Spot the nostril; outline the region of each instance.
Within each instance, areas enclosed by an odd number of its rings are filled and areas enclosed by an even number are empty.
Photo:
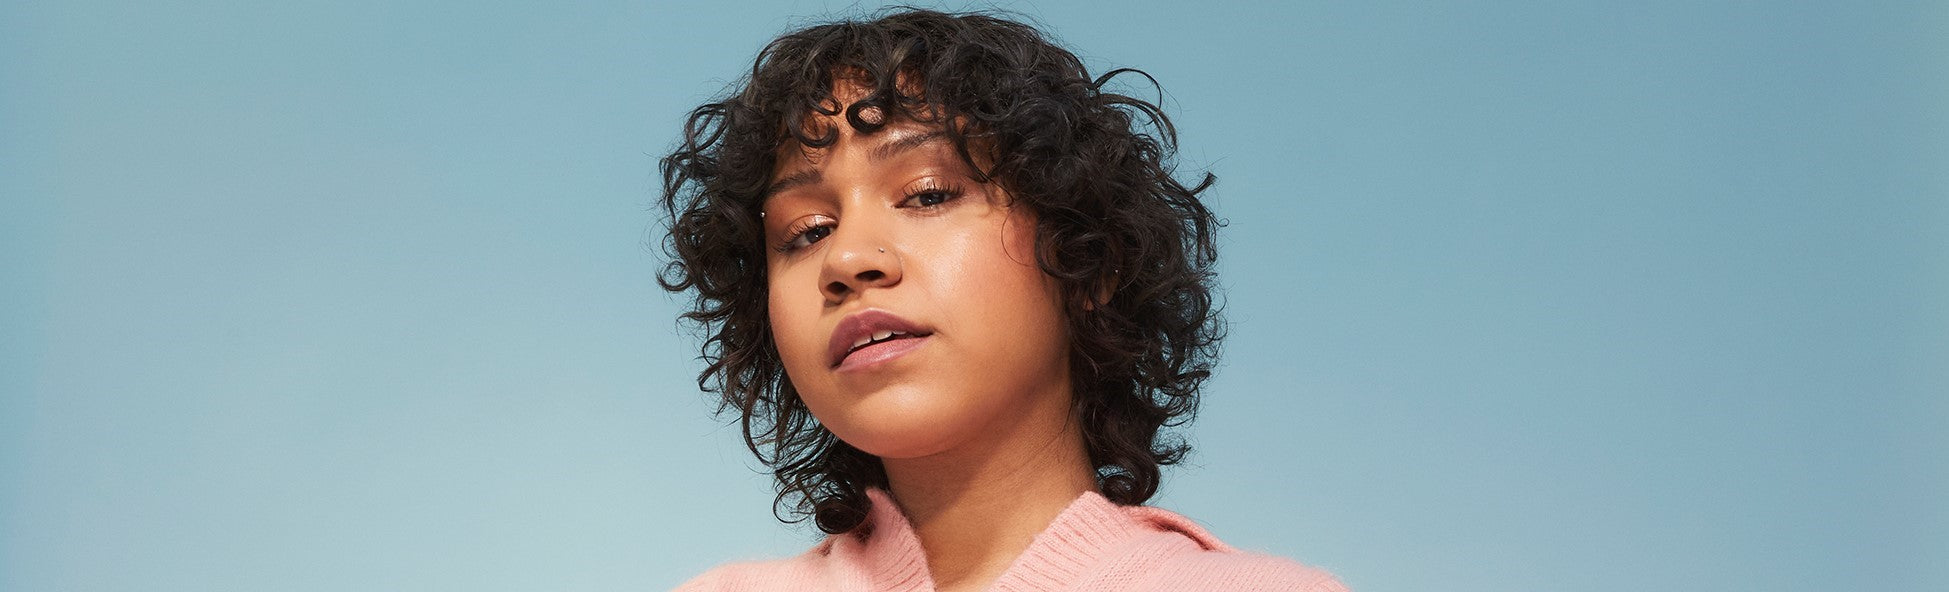
[[[862,281],[866,281],[870,282],[879,280],[885,278],[885,273],[878,270],[866,270],[857,274],[857,278]]]
[[[843,282],[835,281],[828,284],[827,289],[828,292],[835,295],[842,295],[850,291],[850,287]]]

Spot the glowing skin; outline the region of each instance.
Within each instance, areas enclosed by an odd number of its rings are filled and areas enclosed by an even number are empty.
[[[837,145],[815,154],[816,164],[795,148],[777,179],[816,170],[818,180],[784,189],[765,204],[770,286],[770,317],[779,350],[791,380],[813,413],[836,435],[864,451],[886,458],[912,458],[941,453],[1022,419],[1021,412],[1052,400],[1068,406],[1067,344],[1057,284],[1034,264],[1034,217],[1024,208],[1014,208],[997,185],[976,183],[944,137],[914,145],[901,140],[925,136],[933,130],[902,121],[863,137],[846,125]],[[904,355],[862,366],[852,361],[834,369],[828,343],[843,318],[870,308],[891,313],[931,332],[907,345]],[[874,149],[901,144],[907,148],[886,156]]]
[[[994,184],[977,183],[945,137],[928,137],[939,128],[897,119],[873,134],[861,135],[840,120],[825,120],[841,132],[837,144],[821,150],[784,149],[773,177],[774,192],[764,205],[770,316],[774,339],[790,379],[813,414],[840,439],[884,460],[892,492],[920,535],[936,585],[940,590],[977,589],[992,581],[1071,500],[1095,485],[1079,427],[1072,418],[1068,349],[1059,285],[1034,263],[1035,217]],[[912,328],[907,338],[866,346],[835,364],[832,338],[845,320],[869,309],[890,313]],[[856,342],[842,333],[840,353]]]

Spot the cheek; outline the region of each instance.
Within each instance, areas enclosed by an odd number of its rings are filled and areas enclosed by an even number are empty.
[[[804,369],[806,364],[817,364],[825,355],[825,344],[816,331],[819,318],[819,298],[817,294],[803,294],[804,290],[794,291],[790,286],[805,284],[807,280],[794,278],[789,273],[783,276],[773,274],[768,284],[768,319],[773,342],[788,372]]]
[[[986,248],[992,254],[978,276],[990,280],[970,286],[977,291],[988,292],[993,302],[1006,304],[1012,314],[1020,315],[1013,324],[1020,325],[1026,320],[1036,321],[1035,325],[1040,326],[1048,322],[1047,314],[1060,314],[1060,284],[1056,279],[1042,272],[1036,257],[1036,222],[1034,218],[1018,210],[1008,214],[997,229],[999,245],[991,245]]]
[[[991,223],[981,232],[969,234],[962,246],[962,268],[950,275],[938,277],[935,293],[947,295],[941,300],[958,304],[961,310],[945,312],[963,317],[960,329],[979,341],[977,356],[990,367],[1006,367],[1023,372],[1048,373],[1066,358],[1066,324],[1060,298],[1060,283],[1043,272],[1036,262],[1035,247],[1037,240],[1034,218],[1020,213],[1014,213]]]

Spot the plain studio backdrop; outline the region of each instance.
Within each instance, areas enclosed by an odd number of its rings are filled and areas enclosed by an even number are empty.
[[[1210,200],[1225,219],[1221,278],[1233,335],[1190,437],[1198,449],[1153,502],[1199,519],[1231,544],[1324,566],[1358,590],[1949,590],[1949,161],[1949,8],[1938,2],[1154,2],[1093,5],[1048,1],[1001,4],[1040,23],[1099,70],[1134,65],[1157,77],[1183,134],[1183,173],[1217,172]],[[0,6],[0,590],[13,591],[655,590],[667,588],[719,562],[798,553],[815,535],[771,518],[769,483],[696,387],[696,339],[674,320],[681,305],[657,289],[656,159],[673,145],[683,113],[724,90],[771,37],[824,15],[870,11],[841,3],[128,2],[29,1]]]

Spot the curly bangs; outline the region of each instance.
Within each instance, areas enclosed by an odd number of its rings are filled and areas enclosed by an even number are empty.
[[[774,510],[787,523],[810,517],[827,533],[849,532],[868,515],[867,488],[888,486],[880,460],[838,439],[812,416],[786,375],[768,323],[765,249],[759,211],[781,147],[830,147],[839,131],[816,123],[839,114],[860,133],[873,133],[894,115],[941,126],[964,162],[1037,214],[1037,264],[1060,283],[1066,307],[1075,416],[1082,427],[1100,493],[1119,505],[1142,504],[1159,490],[1160,467],[1181,461],[1189,446],[1166,427],[1180,426],[1195,412],[1199,387],[1210,374],[1224,330],[1213,300],[1216,219],[1198,197],[1215,179],[1208,173],[1189,186],[1174,178],[1175,130],[1157,104],[1104,89],[1109,80],[1128,73],[1153,81],[1139,70],[1120,69],[1092,78],[1079,59],[1028,25],[988,15],[904,10],[871,20],[822,24],[784,35],[765,47],[729,98],[697,107],[687,117],[680,146],[662,160],[663,206],[670,218],[660,285],[671,292],[695,291],[685,318],[703,332],[701,388],[721,396],[720,413],[736,409],[747,446],[774,473],[779,491]],[[834,93],[835,82],[857,86],[865,96],[844,106]]]

